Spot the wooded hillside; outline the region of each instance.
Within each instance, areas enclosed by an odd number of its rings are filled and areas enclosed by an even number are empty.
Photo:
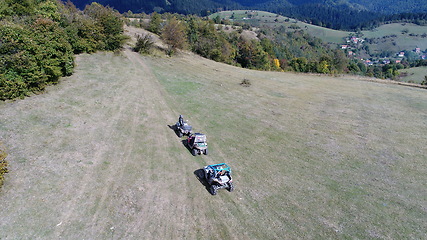
[[[410,0],[406,1],[390,0],[377,1],[355,0],[330,0],[326,1],[312,0],[297,1],[295,0],[263,0],[259,1],[251,0],[173,0],[166,1],[154,0],[131,0],[127,1],[115,0],[99,0],[98,2],[106,6],[111,6],[123,13],[129,11],[139,13],[141,12],[150,13],[155,11],[160,13],[167,12],[186,14],[194,14],[204,16],[217,11],[242,9],[262,10],[276,13],[286,16],[313,23],[313,24],[341,30],[352,30],[372,27],[380,21],[393,15],[399,14],[400,18],[410,19],[425,24],[427,21],[427,17],[422,15],[413,16],[412,14],[427,13],[427,2],[422,0]],[[83,9],[85,5],[91,2],[90,0],[73,0],[77,6]],[[402,13],[408,13],[411,15],[400,15]]]

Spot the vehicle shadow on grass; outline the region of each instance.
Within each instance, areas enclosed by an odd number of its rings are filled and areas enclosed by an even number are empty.
[[[188,146],[187,141],[187,139],[182,139],[184,140],[181,140],[182,145],[187,149],[190,154],[192,154],[192,149]]]
[[[179,134],[178,130],[176,129],[176,125],[166,125],[171,129],[172,129],[177,137],[180,137]]]
[[[204,174],[204,170],[202,169],[198,169],[194,171],[194,174],[199,181],[205,188],[207,192],[211,194],[210,190],[210,186],[206,180]]]

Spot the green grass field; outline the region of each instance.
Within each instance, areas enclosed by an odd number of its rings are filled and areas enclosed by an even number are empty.
[[[424,81],[425,80],[425,76],[427,76],[427,67],[419,67],[415,68],[405,69],[400,70],[400,73],[405,73],[406,75],[406,76],[398,80],[400,81],[414,83],[418,83],[418,84]]]
[[[426,90],[366,81],[352,77],[336,77],[246,70],[210,61],[186,52],[174,58],[141,56],[126,49],[122,54],[99,53],[78,56],[76,74],[61,81],[59,85],[48,88],[46,94],[0,104],[0,140],[8,147],[10,169],[0,196],[0,239],[287,239],[425,239],[427,199],[426,126],[427,95]],[[216,196],[211,196],[193,173],[205,165],[226,162],[232,167],[236,189],[231,193],[221,189]],[[209,155],[193,157],[168,125],[176,122],[179,114],[183,114],[196,131],[208,134]],[[243,79],[250,80],[251,87],[240,86]]]
[[[422,36],[423,34],[427,34],[427,26],[419,26],[414,24],[398,23],[389,24],[383,25],[371,31],[364,31],[362,32],[365,38],[381,38],[381,43],[370,44],[369,46],[372,51],[389,51],[398,52],[403,50],[407,50],[412,51],[417,47],[424,51],[427,49],[427,38]],[[388,37],[394,35],[397,37]]]

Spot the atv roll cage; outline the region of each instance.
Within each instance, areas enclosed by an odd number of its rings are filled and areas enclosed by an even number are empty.
[[[207,167],[208,169],[212,169],[214,171],[215,175],[221,172],[222,171],[227,172],[231,174],[231,168],[225,163],[219,163],[221,164],[208,165]]]
[[[216,195],[218,189],[225,188],[230,192],[234,190],[234,186],[232,182],[233,181],[231,175],[231,169],[228,165],[224,163],[220,163],[220,164],[209,165],[204,167],[205,174],[205,178],[208,184],[210,185],[209,190],[212,195]]]

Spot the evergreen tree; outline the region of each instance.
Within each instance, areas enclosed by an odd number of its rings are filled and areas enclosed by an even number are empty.
[[[161,24],[162,22],[161,15],[156,12],[152,13],[149,25],[147,30],[148,30],[154,33],[159,34],[161,33]]]

